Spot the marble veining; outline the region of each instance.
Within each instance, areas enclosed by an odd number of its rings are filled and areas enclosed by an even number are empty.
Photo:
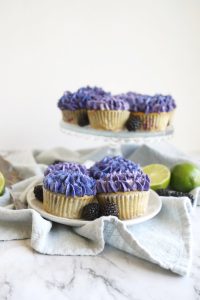
[[[5,280],[1,280],[0,283],[0,299],[4,300],[2,299],[5,299],[6,300],[11,298],[13,293],[13,287],[11,283],[5,278],[3,279]]]
[[[87,275],[91,276],[95,281],[98,280],[102,281],[102,282],[106,287],[109,295],[114,299],[116,299],[115,295],[112,293],[114,292],[125,297],[129,299],[133,299],[133,298],[120,288],[118,288],[116,283],[115,281],[108,278],[103,275],[97,273],[94,269],[90,268],[85,268],[82,266],[81,265],[81,269],[87,272],[88,273]]]
[[[137,258],[108,246],[105,249],[99,256],[51,256],[39,254],[31,249],[29,240],[4,242],[0,242],[0,300],[41,300],[67,300],[119,300],[175,300],[179,299],[184,300],[200,300],[200,237],[199,233],[200,223],[200,207],[198,207],[192,217],[193,221],[194,242],[193,247],[193,262],[190,275],[186,277],[181,277],[150,263]]]

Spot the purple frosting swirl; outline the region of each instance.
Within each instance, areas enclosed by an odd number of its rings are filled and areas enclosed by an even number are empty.
[[[44,173],[45,176],[51,172],[58,171],[76,171],[83,174],[88,174],[88,171],[85,166],[82,165],[77,163],[69,162],[59,162],[61,163],[50,165],[48,166]]]
[[[129,110],[129,105],[126,99],[122,99],[121,97],[109,95],[106,95],[102,97],[97,97],[94,99],[89,100],[87,103],[87,109],[92,110]]]
[[[148,191],[150,187],[150,181],[149,177],[140,170],[140,172],[131,173],[115,174],[117,173],[109,174],[103,178],[98,179],[96,182],[97,193],[115,193],[120,192],[141,191]]]
[[[105,177],[108,174],[113,173],[117,173],[119,174],[129,172],[136,172],[140,170],[140,166],[137,164],[136,164],[129,160],[122,158],[124,157],[118,156],[113,157],[105,156],[101,161],[97,162],[89,169],[89,173],[93,178],[98,179]]]
[[[105,95],[107,95],[111,94],[106,92],[102,89],[103,88],[86,86],[79,89],[74,93],[72,93],[68,91],[65,92],[63,96],[59,99],[58,103],[58,107],[62,110],[66,109],[74,111],[74,110],[81,109],[86,109],[87,101],[93,99],[94,99],[97,97],[101,97]]]
[[[77,90],[77,92],[73,94],[72,99],[73,97],[74,101],[78,103],[80,109],[85,109],[87,105],[87,102],[90,100],[107,95],[111,94],[106,92],[101,88],[97,87],[93,87],[87,86],[88,87],[83,87]]]
[[[163,96],[165,95],[157,94],[153,96],[145,95],[129,92],[124,97],[128,102],[130,106],[130,111],[137,112],[151,113],[155,112],[158,113],[165,112],[169,112],[175,109],[176,105],[174,99],[169,95]]]
[[[71,92],[67,91],[65,92],[64,92],[63,96],[59,99],[58,103],[58,107],[62,110],[65,110],[66,109],[74,111],[78,109],[79,107],[78,108],[78,103],[75,102],[72,98],[73,94]]]
[[[67,196],[76,197],[76,196],[81,197],[85,196],[86,195],[90,196],[92,195],[96,195],[96,180],[86,175],[79,172],[70,171],[66,172],[66,170],[62,170],[60,171],[56,171],[48,173],[44,178],[43,182],[44,186],[44,188],[52,192],[63,194]]]

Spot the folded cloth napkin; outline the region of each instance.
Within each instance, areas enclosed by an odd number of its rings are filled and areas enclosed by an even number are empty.
[[[151,262],[159,265],[164,268],[181,275],[186,275],[189,271],[191,259],[191,234],[190,215],[191,207],[190,200],[186,197],[182,198],[162,197],[163,206],[160,213],[152,219],[143,223],[137,224],[130,226],[125,226],[123,222],[114,217],[102,217],[80,227],[71,227],[55,223],[44,219],[35,211],[31,209],[25,209],[15,210],[4,208],[0,208],[0,240],[24,239],[31,238],[31,246],[38,252],[51,255],[95,255],[102,252],[106,243],[121,250]],[[45,163],[51,163],[55,160],[62,159],[82,162],[89,159],[94,160],[104,154],[105,149],[96,150],[92,152],[87,151],[74,153],[63,149],[53,149],[51,157],[51,151],[34,151],[32,155],[22,156],[28,158],[21,165],[18,156],[18,152],[6,155],[8,156],[4,157],[14,164],[24,177],[24,180],[12,186],[12,195],[22,203],[26,203],[26,198],[28,190],[42,180],[42,175],[45,168]],[[191,161],[191,159],[173,150],[169,151],[170,146],[167,144],[160,148],[160,149],[144,145],[137,148],[124,148],[122,153],[126,153],[126,157],[138,162],[142,165],[147,163],[158,162],[167,164],[171,166],[179,161]],[[193,193],[197,199],[199,196],[199,191],[197,188]],[[162,151],[168,147],[167,155]],[[36,175],[32,177],[29,176],[34,174]],[[26,179],[26,171],[28,175]]]
[[[80,227],[71,227],[54,223],[43,219],[38,213],[31,209],[14,210],[14,211],[0,207],[0,240],[6,240],[30,238],[32,247],[38,252],[51,255],[95,255],[102,252],[106,243],[116,248],[141,258],[157,264],[164,268],[172,271],[181,275],[186,275],[189,269],[191,256],[191,231],[189,213],[190,203],[187,198],[183,199],[163,198],[163,206],[161,211],[155,218],[143,223],[125,227],[124,223],[115,217],[102,217]]]

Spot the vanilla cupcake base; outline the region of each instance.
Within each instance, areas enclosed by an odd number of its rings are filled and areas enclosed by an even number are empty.
[[[132,219],[136,217],[144,215],[147,209],[148,205],[149,195],[149,191],[130,191],[132,192],[127,192],[107,193],[103,193],[97,194],[97,198],[101,207],[107,200],[109,200],[117,204],[119,212],[119,219],[124,220],[128,219]]]
[[[168,125],[172,125],[173,123],[175,111],[175,109],[169,112],[169,120]]]
[[[115,131],[123,129],[129,117],[130,113],[129,111],[117,110],[88,110],[88,116],[91,127],[98,129],[108,130]]]
[[[73,219],[80,219],[81,217],[83,207],[90,203],[94,201],[94,196],[86,196],[88,195],[81,197],[67,197],[63,194],[54,193],[45,189],[43,189],[44,198],[43,203],[44,210],[54,215],[61,217]]]
[[[73,111],[71,110],[62,110],[62,113],[63,121],[69,123],[74,124],[78,124],[80,119],[84,118],[87,114],[87,113],[86,109],[81,109]]]
[[[141,130],[154,131],[162,131],[166,130],[170,120],[170,114],[169,112],[153,113],[146,113],[148,114],[141,112],[131,112],[131,117],[139,117],[141,121]]]

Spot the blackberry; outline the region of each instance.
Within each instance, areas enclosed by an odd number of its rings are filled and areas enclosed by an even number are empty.
[[[83,209],[82,213],[82,217],[83,219],[91,221],[99,217],[100,213],[99,215],[100,210],[99,205],[98,203],[89,203],[91,204],[87,204]]]
[[[180,197],[188,197],[193,205],[194,201],[194,196],[192,194],[188,193],[187,193],[176,191],[165,189],[160,189],[156,190],[157,194],[161,196],[165,196]]]
[[[82,127],[83,127],[89,124],[89,122],[88,115],[86,114],[82,114],[78,119],[78,125]]]
[[[135,131],[141,129],[142,121],[140,118],[141,117],[134,116],[136,117],[130,117],[127,122],[126,125],[126,129],[127,127],[128,131]]]
[[[108,200],[106,202],[102,204],[100,210],[101,208],[101,215],[104,216],[111,216],[109,215],[119,217],[119,212],[117,204],[112,201]]]
[[[39,201],[43,201],[43,189],[42,185],[38,185],[34,187],[34,194],[37,200],[38,199]]]

